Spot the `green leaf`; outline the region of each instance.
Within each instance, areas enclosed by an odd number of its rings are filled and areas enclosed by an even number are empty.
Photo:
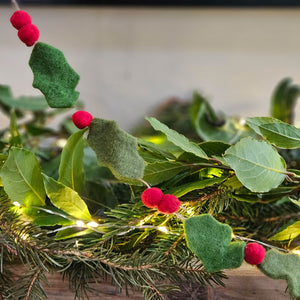
[[[262,117],[258,118],[248,118],[247,121],[248,124],[254,131],[262,136],[277,147],[281,148],[292,149],[300,147],[300,130],[292,125],[288,124],[273,118]]]
[[[41,173],[41,169],[38,161],[34,154],[28,150],[12,147],[9,152],[9,155],[5,163],[0,171],[0,175],[5,191],[13,202],[18,202],[23,205],[27,206],[36,205],[36,206],[45,205],[45,201],[46,195],[43,183],[43,179]]]
[[[51,203],[58,208],[77,219],[84,220],[91,220],[91,216],[89,212],[88,208],[85,203],[80,197],[77,192],[70,188],[56,181],[50,177],[44,175],[44,182],[47,194],[50,199]]]
[[[236,175],[241,183],[253,192],[267,192],[272,189],[278,187],[284,179],[286,170],[285,167],[285,163],[283,159],[272,146],[264,141],[259,141],[249,137],[243,139],[226,150],[224,158],[231,168],[235,171]]]
[[[281,252],[275,249],[270,249],[272,250],[267,251],[264,259],[259,266],[260,270],[266,275],[274,279],[283,279],[287,281],[288,285],[288,289],[291,296],[296,298],[300,296],[300,257],[298,254],[286,253]]]
[[[296,237],[300,235],[300,221],[296,221],[296,222],[291,225],[290,225],[281,231],[277,233],[270,238],[270,240],[281,241],[286,241],[295,239]]]
[[[186,137],[171,129],[156,119],[151,117],[145,119],[150,122],[150,123],[154,129],[161,132],[165,134],[168,140],[175,145],[180,148],[184,151],[191,153],[199,157],[203,158],[207,158],[207,156],[205,152],[199,147],[195,144],[189,141]]]
[[[169,179],[187,168],[187,167],[180,163],[174,162],[154,162],[156,163],[148,164],[146,165],[143,180],[144,180],[151,185],[156,185]]]
[[[63,53],[59,50],[45,43],[38,42],[35,45],[32,52],[29,63],[34,75],[33,87],[38,88],[44,95],[50,107],[57,108],[61,108],[72,107],[78,98],[79,94],[75,89],[79,81],[79,76],[71,67],[66,60]]]
[[[244,242],[231,242],[232,236],[232,230],[230,226],[226,224],[223,224],[214,219],[211,215],[205,214],[198,216],[189,218],[184,223],[186,238],[188,246],[201,260],[205,268],[209,272],[216,272],[225,269],[231,269],[240,267],[243,261],[245,244]]]
[[[285,123],[281,124],[276,123],[278,124],[267,124],[259,126],[260,130],[265,138],[271,143],[280,148],[291,149],[299,148],[300,146],[300,130],[297,128],[291,125]]]
[[[74,224],[74,221],[71,220],[62,216],[66,214],[64,212],[52,206],[45,206],[39,209],[37,208],[31,208],[31,213],[26,214],[33,218],[33,223],[39,226],[49,226],[62,225],[64,226]],[[69,217],[70,219],[70,216],[66,216]]]
[[[172,189],[167,192],[170,194],[172,194],[177,197],[180,197],[192,191],[196,190],[200,190],[210,186],[213,186],[214,184],[218,184],[224,181],[226,179],[223,177],[220,178],[206,179],[200,181],[188,183],[177,187]]]
[[[85,177],[84,173],[83,162],[84,148],[85,142],[83,138],[86,129],[77,132],[71,135],[68,139],[67,143],[63,149],[61,156],[61,160],[59,168],[59,177],[58,181],[78,192],[80,192],[84,185]]]
[[[11,96],[0,96],[0,102],[5,105],[11,108],[23,110],[34,111],[41,111],[45,110],[49,108],[47,103],[45,99],[45,97],[39,97],[41,96],[36,97],[32,96],[31,97],[27,96],[22,96],[18,98],[14,98]]]
[[[214,157],[219,156],[221,157],[230,146],[230,144],[219,141],[207,141],[199,144],[199,145],[203,151],[204,150],[206,154],[210,157]]]
[[[55,240],[61,240],[78,237],[86,235],[93,232],[91,229],[73,228],[66,228],[66,229],[58,231],[56,235]]]
[[[292,80],[289,78],[285,78],[279,82],[274,91],[272,96],[271,103],[271,116],[280,120],[284,122],[292,124],[294,117],[294,111],[296,104],[297,99],[300,93],[300,86],[292,84]]]
[[[90,125],[87,140],[88,144],[95,152],[97,156],[99,165],[108,167],[116,178],[122,181],[129,182],[142,178],[144,174],[144,161],[140,156],[139,157],[137,139],[120,129],[115,121],[94,118]]]
[[[199,94],[195,93],[194,95],[192,109],[192,122],[195,128],[198,135],[205,141],[209,141],[213,140],[226,142],[231,143],[237,139],[239,139],[245,130],[239,123],[232,118],[222,117],[218,117],[212,108],[207,100]]]
[[[10,121],[10,138],[9,142],[10,146],[22,147],[22,140],[18,129],[17,118],[15,111],[13,111],[11,112]]]

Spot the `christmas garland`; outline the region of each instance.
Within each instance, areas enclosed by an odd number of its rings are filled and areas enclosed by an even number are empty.
[[[300,251],[289,243],[299,235],[299,210],[298,191],[300,187],[300,172],[296,169],[287,169],[283,155],[289,151],[297,151],[300,147],[300,130],[290,124],[295,100],[299,93],[299,87],[292,85],[290,80],[283,80],[274,93],[272,117],[257,117],[236,121],[232,118],[220,123],[208,102],[199,95],[195,95],[192,114],[192,119],[199,136],[206,142],[196,143],[154,118],[147,118],[153,129],[162,134],[157,136],[160,143],[153,143],[154,139],[138,139],[119,128],[116,122],[93,117],[89,112],[79,110],[72,115],[72,120],[77,129],[68,139],[59,159],[58,176],[46,175],[37,151],[23,147],[16,114],[27,109],[41,111],[48,105],[52,108],[68,108],[74,106],[80,94],[75,90],[80,76],[72,69],[61,51],[47,44],[39,42],[39,30],[32,22],[30,15],[17,7],[10,20],[13,26],[17,29],[20,40],[28,46],[34,46],[29,61],[34,77],[33,86],[41,91],[45,98],[33,99],[14,99],[8,87],[0,86],[0,101],[8,110],[11,117],[10,136],[0,155],[0,168],[2,209],[1,234],[0,243],[8,255],[25,256],[18,247],[32,247],[42,255],[44,260],[62,269],[68,268],[60,259],[71,257],[71,264],[83,260],[101,263],[96,267],[111,275],[111,268],[121,269],[127,273],[155,269],[155,264],[168,265],[169,270],[176,267],[163,262],[180,244],[200,260],[206,272],[217,276],[221,270],[239,268],[244,261],[256,266],[270,278],[286,280],[291,297],[300,297]],[[251,218],[238,213],[226,214],[228,206],[245,205],[258,207],[274,203],[292,207],[293,213],[280,228],[271,229],[269,241],[262,241],[252,238],[253,232],[244,236],[232,232],[235,221],[248,222]],[[126,193],[127,203],[115,205],[94,214],[90,200],[84,194],[86,176],[83,162],[92,158],[95,174],[90,175],[131,188]],[[168,243],[164,258],[151,257],[153,264],[134,263],[134,257],[144,252],[148,260],[152,254],[146,251],[150,241],[159,244],[158,238]],[[111,248],[126,254],[127,266],[114,257],[110,260]],[[159,299],[163,295],[153,282],[145,279],[150,289]],[[39,227],[31,234],[16,228],[20,221],[29,229],[31,225]],[[70,249],[64,250],[55,241],[71,244]],[[131,246],[137,252],[132,254],[132,264],[128,263]],[[92,246],[77,246],[87,240]],[[11,242],[5,242],[5,234],[13,238]],[[17,299],[16,295],[8,288],[10,297]],[[96,249],[101,246],[106,246],[101,254]],[[199,268],[196,262],[192,271],[198,272]],[[48,269],[44,261],[32,265],[43,265]],[[128,244],[129,248],[124,252],[123,244]],[[41,237],[47,239],[47,243],[43,244]],[[40,271],[31,278],[38,278]],[[158,270],[153,278],[159,278]],[[96,160],[101,168],[94,165]],[[113,243],[119,244],[114,249]],[[115,283],[123,281],[115,279]],[[145,292],[146,298],[151,296]],[[102,173],[109,173],[108,177]],[[59,248],[52,248],[52,244]]]

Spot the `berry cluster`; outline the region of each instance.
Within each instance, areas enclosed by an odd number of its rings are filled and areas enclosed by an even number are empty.
[[[157,208],[159,212],[166,214],[171,214],[176,212],[179,208],[181,204],[181,203],[178,198],[173,195],[169,194],[164,195],[162,191],[158,188],[154,187],[155,188],[149,188],[144,191],[141,196],[142,201],[146,207],[151,208]]]
[[[39,30],[35,25],[31,23],[31,17],[27,12],[20,10],[16,10],[10,19],[11,24],[18,30],[18,36],[22,42],[23,42],[28,46],[32,46],[39,38]]]
[[[82,129],[89,126],[93,118],[93,117],[89,112],[83,111],[76,111],[72,116],[72,120],[74,124],[77,128]]]

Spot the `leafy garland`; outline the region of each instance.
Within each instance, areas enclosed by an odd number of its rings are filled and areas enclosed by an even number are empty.
[[[155,136],[138,139],[121,130],[115,122],[94,117],[88,128],[77,130],[69,120],[59,132],[45,128],[46,121],[58,112],[55,108],[72,107],[80,94],[75,90],[79,77],[58,49],[38,41],[33,48],[29,63],[34,75],[33,86],[41,90],[45,97],[15,99],[9,87],[0,85],[0,106],[11,118],[10,129],[2,131],[0,162],[0,258],[0,296],[6,299],[42,299],[46,297],[43,286],[46,281],[45,274],[51,270],[61,272],[68,278],[77,298],[86,298],[90,283],[111,276],[113,284],[121,288],[128,286],[142,289],[146,299],[164,299],[164,295],[177,290],[182,279],[202,284],[211,283],[223,284],[223,269],[240,267],[246,255],[255,260],[259,252],[249,253],[248,245],[254,242],[268,250],[257,268],[273,279],[286,279],[291,297],[300,297],[300,258],[297,247],[291,242],[299,236],[299,200],[300,174],[298,167],[300,132],[293,124],[293,110],[300,88],[287,79],[279,83],[272,97],[272,117],[259,117],[242,120],[218,116],[206,100],[199,94],[195,94],[192,109],[192,122],[202,142],[196,143],[154,118],[146,118],[156,132]],[[144,206],[141,199],[145,184],[158,187],[164,192],[180,198],[181,205],[177,213],[167,214]],[[43,137],[49,135],[58,142],[67,135],[66,131],[72,132],[61,152],[58,148],[43,150]],[[19,260],[25,265],[26,273],[14,282],[8,265]],[[17,119],[30,110],[34,119],[28,123],[17,124]],[[47,104],[55,110],[46,111]]]

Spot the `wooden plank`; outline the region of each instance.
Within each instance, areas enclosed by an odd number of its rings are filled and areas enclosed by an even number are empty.
[[[244,263],[240,268],[232,270],[227,270],[226,273],[229,278],[225,281],[226,287],[214,285],[205,289],[193,283],[188,284],[182,287],[182,291],[171,297],[165,298],[171,300],[184,300],[189,299],[206,300],[255,300],[259,299],[268,300],[286,300],[290,299],[289,295],[285,292],[287,285],[284,280],[274,280],[266,276],[257,269],[257,267]],[[69,283],[67,280],[63,281],[61,273],[47,274],[49,284],[46,288],[47,295],[49,300],[74,300],[74,294],[69,288]],[[96,290],[88,294],[91,300],[99,299],[104,300],[123,300],[128,299],[125,291],[120,292],[118,288],[110,284],[110,281],[96,283],[91,286]],[[144,299],[141,292],[130,290],[129,289],[130,300],[140,300]],[[20,274],[22,267],[13,267],[15,274]],[[190,297],[187,293],[191,293]]]

